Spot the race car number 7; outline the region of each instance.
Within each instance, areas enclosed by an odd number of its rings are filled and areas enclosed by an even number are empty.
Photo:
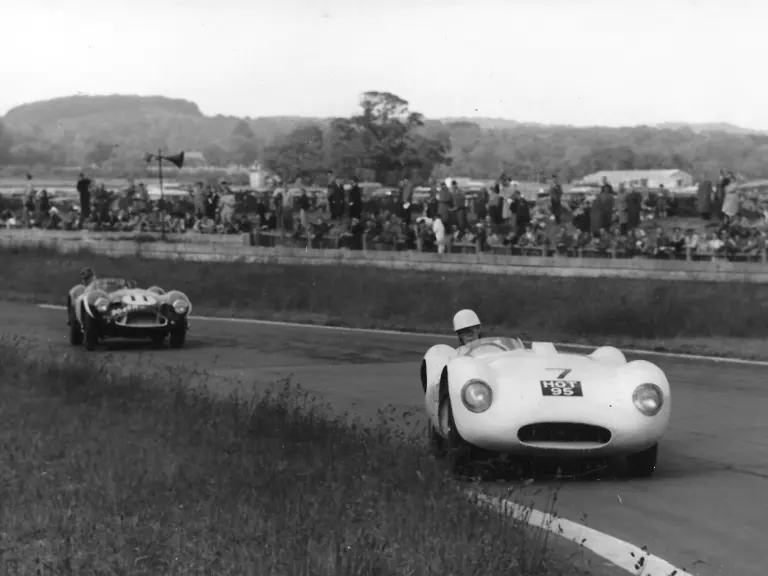
[[[562,380],[566,378],[568,374],[572,371],[572,369],[554,368],[548,368],[548,370],[555,370],[559,372],[559,373],[556,377],[557,380]]]

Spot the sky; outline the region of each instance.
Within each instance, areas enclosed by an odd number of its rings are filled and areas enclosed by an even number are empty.
[[[99,0],[3,0],[3,19],[0,31],[0,113],[25,102],[75,94],[156,94],[193,100],[206,115],[268,116],[272,115],[345,116],[355,112],[360,94],[367,90],[389,91],[409,101],[411,109],[431,117],[482,116],[554,124],[618,126],[667,122],[725,122],[768,131],[763,69],[768,2],[745,0],[537,0]]]

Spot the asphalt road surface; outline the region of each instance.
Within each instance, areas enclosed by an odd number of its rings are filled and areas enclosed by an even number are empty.
[[[486,483],[486,490],[497,495],[525,493],[522,503],[542,507],[554,488],[560,486],[556,514],[642,547],[682,569],[703,576],[726,575],[765,576],[768,553],[764,541],[768,533],[768,399],[767,368],[652,357],[666,371],[673,390],[673,415],[670,429],[661,446],[658,470],[651,480],[607,480],[537,481],[532,489],[510,481]],[[400,411],[415,411],[417,425],[422,413],[422,395],[418,375],[419,362],[430,342],[422,336],[385,335],[209,321],[194,321],[184,350],[154,350],[148,343],[110,343],[106,351],[95,352],[124,371],[155,370],[159,379],[181,372],[191,385],[214,384],[222,393],[259,391],[287,375],[340,411],[347,411],[375,421],[379,410],[392,404]],[[90,354],[68,347],[64,312],[0,302],[0,333],[29,338],[34,344],[61,354]],[[183,372],[167,370],[182,366]]]

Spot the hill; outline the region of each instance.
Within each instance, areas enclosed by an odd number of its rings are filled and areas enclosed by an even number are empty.
[[[219,115],[206,116],[193,101],[155,96],[111,95],[103,96],[78,95],[25,104],[12,109],[0,121],[0,163],[33,166],[77,166],[95,164],[112,174],[141,168],[144,153],[157,149],[202,151],[210,164],[223,165],[229,162],[249,163],[263,156],[264,150],[279,137],[308,124],[316,124],[324,128],[331,119],[286,116],[246,118]],[[427,120],[424,132],[450,137],[452,164],[449,172],[476,177],[495,177],[502,171],[519,180],[537,180],[557,171],[567,181],[601,169],[680,168],[700,177],[713,176],[722,168],[732,169],[752,177],[768,177],[768,134],[726,124],[671,124],[615,128],[559,126],[516,122],[510,119],[460,117]]]

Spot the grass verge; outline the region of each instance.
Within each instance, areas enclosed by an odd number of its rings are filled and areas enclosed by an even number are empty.
[[[760,356],[762,346],[744,346],[748,339],[761,339],[768,335],[768,296],[761,285],[624,280],[609,278],[506,277],[460,273],[446,274],[337,266],[260,265],[241,263],[206,263],[109,257],[85,253],[61,255],[42,248],[21,248],[2,252],[3,273],[0,279],[0,295],[60,304],[76,281],[79,268],[92,265],[101,276],[127,276],[147,285],[158,283],[166,288],[182,289],[189,295],[198,313],[251,317],[372,328],[449,332],[451,316],[465,306],[477,310],[489,333],[517,334],[526,339],[577,341],[593,344],[613,343],[694,352]]]
[[[248,402],[189,391],[169,373],[167,382],[150,381],[141,376],[121,377],[78,355],[54,360],[31,356],[19,342],[0,341],[0,399],[2,435],[1,499],[2,574],[125,574],[350,575],[441,574],[536,575],[584,573],[564,560],[553,560],[544,534],[480,509],[468,501],[462,491],[418,445],[398,436],[393,427],[367,428],[332,418],[302,392],[289,386]]]

